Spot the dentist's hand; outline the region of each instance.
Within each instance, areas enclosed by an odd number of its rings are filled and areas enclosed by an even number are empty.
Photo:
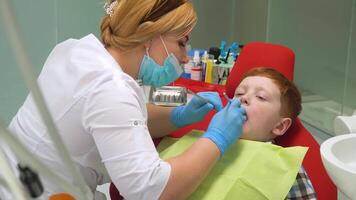
[[[232,100],[228,102],[227,106],[215,115],[212,119],[205,134],[201,137],[206,138],[211,140],[216,144],[220,151],[221,155],[223,155],[230,145],[236,142],[236,141],[240,136],[242,132],[242,126],[246,119],[246,111],[241,105],[240,101],[236,99],[237,100]]]
[[[201,99],[195,96],[192,99],[187,105],[177,107],[172,110],[170,118],[171,118],[171,122],[177,127],[182,127],[202,120],[206,114],[214,108],[218,111],[219,111],[223,108],[221,100],[219,94],[216,92],[201,92],[197,94],[206,99],[207,99],[212,103],[207,103]]]

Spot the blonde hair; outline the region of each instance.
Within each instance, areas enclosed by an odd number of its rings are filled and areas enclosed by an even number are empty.
[[[101,23],[101,38],[105,47],[113,47],[123,51],[128,51],[148,41],[156,36],[165,35],[175,37],[179,39],[183,37],[191,31],[195,25],[197,20],[197,16],[192,4],[186,0],[181,0],[181,5],[154,20],[145,20],[154,12],[163,7],[167,0],[115,0],[119,2],[113,9],[112,14],[104,16]],[[113,0],[109,0],[108,4],[114,1]]]

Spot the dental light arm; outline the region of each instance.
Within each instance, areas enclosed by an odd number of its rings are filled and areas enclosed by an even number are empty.
[[[44,99],[38,86],[32,68],[30,60],[27,55],[20,36],[18,28],[16,25],[15,17],[13,14],[12,9],[10,5],[8,0],[0,0],[0,12],[2,16],[5,26],[4,30],[7,31],[8,38],[10,43],[13,47],[15,57],[16,57],[20,67],[23,78],[26,84],[31,91],[37,107],[48,130],[49,135],[55,146],[60,157],[67,168],[72,175],[77,184],[80,188],[81,194],[76,193],[76,198],[86,200],[93,199],[92,193],[87,185],[86,185],[84,180],[79,171],[76,167],[69,154],[62,140],[59,135],[55,125],[49,112],[46,106]],[[14,142],[15,140],[9,137],[8,140]],[[2,134],[6,136],[9,134]]]
[[[12,170],[10,165],[7,160],[5,155],[2,149],[0,147],[0,169],[4,177],[4,178],[1,182],[1,184],[8,184],[3,186],[8,186],[8,187],[12,192],[12,193],[16,199],[21,200],[26,200],[26,196],[19,181]]]
[[[37,159],[25,148],[10,131],[6,129],[4,125],[5,124],[0,121],[0,140],[7,143],[8,145],[15,154],[18,160],[22,163],[24,163],[32,167],[36,171],[41,172],[40,176],[44,176],[48,178],[50,180],[61,186],[63,189],[79,199],[83,199],[84,200],[81,191],[80,191],[75,188],[69,183],[46,167],[46,166]],[[9,185],[11,188],[12,184],[11,186],[9,182]],[[92,197],[89,199],[93,199]],[[17,188],[16,191],[18,191]]]

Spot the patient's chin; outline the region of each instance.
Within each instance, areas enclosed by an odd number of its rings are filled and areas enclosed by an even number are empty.
[[[240,139],[254,141],[258,141],[256,138],[249,136],[242,137],[241,135]]]
[[[249,132],[249,128],[247,123],[244,123],[242,127],[242,135],[244,135],[248,133]]]
[[[249,133],[245,127],[246,126],[243,126],[242,135],[241,133],[240,139],[250,139],[251,138],[251,134]]]

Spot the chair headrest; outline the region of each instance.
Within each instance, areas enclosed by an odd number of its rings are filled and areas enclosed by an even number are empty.
[[[285,46],[276,44],[261,42],[251,42],[244,46],[240,53],[236,62],[227,80],[226,87],[226,92],[229,97],[232,98],[235,90],[241,80],[242,75],[251,69],[257,67],[268,67],[273,68],[277,70],[287,77],[288,79],[293,80],[293,77],[295,57],[294,52],[289,48]]]

